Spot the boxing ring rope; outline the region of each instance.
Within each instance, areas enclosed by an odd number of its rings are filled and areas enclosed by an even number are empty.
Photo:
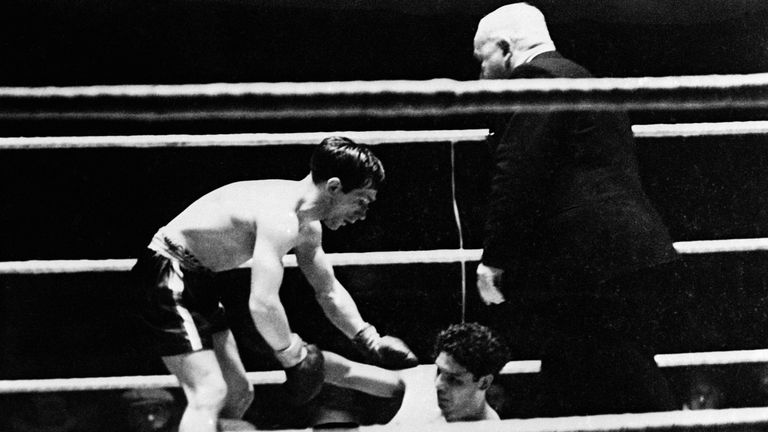
[[[313,146],[329,135],[341,135],[369,145],[430,143],[451,142],[483,142],[489,134],[488,129],[465,129],[463,130],[422,130],[307,132],[301,133],[261,133],[239,134],[189,135],[178,134],[174,135],[89,136],[53,137],[10,137],[0,138],[0,150],[23,150],[121,148],[167,148],[252,147],[290,145],[306,145]],[[693,137],[704,136],[753,135],[768,134],[768,121],[744,121],[738,122],[663,124],[649,124],[633,125],[632,129],[636,138]]]
[[[314,145],[330,134],[340,134],[371,145],[406,143],[477,142],[484,141],[488,134],[488,129],[470,129],[463,130],[371,131],[241,134],[213,135],[157,135],[61,137],[22,137],[0,138],[0,149],[137,148],[217,147],[299,145]],[[363,265],[439,263],[479,261],[482,250],[464,250],[461,244],[459,250],[403,251],[329,254],[334,265]],[[635,125],[631,128],[636,138],[647,138],[768,134],[768,120],[739,122]],[[131,269],[135,261],[130,259],[107,259],[103,260],[40,260],[0,262],[0,274],[37,274],[124,271]],[[689,254],[744,252],[768,250],[768,238],[714,240],[679,242],[673,244],[680,254]],[[289,267],[295,266],[295,257],[289,256],[284,259],[284,264]],[[0,89],[0,99],[5,89]]]
[[[22,393],[88,391],[160,388],[180,387],[178,381],[174,375],[138,375],[136,376],[124,376],[75,378],[37,379],[13,380],[6,380],[0,381],[0,394]],[[285,375],[283,371],[248,372],[247,375],[250,382],[255,385],[282,384],[285,380]]]
[[[751,74],[615,78],[496,80],[455,81],[447,78],[422,81],[368,81],[281,83],[229,83],[174,85],[141,85],[66,87],[0,87],[0,120],[17,121],[46,120],[117,121],[270,120],[310,118],[321,119],[345,117],[388,118],[490,114],[507,113],[511,111],[632,109],[653,110],[760,108],[768,106],[768,73]]]
[[[334,266],[425,264],[467,262],[475,262],[480,260],[483,249],[437,249],[432,250],[331,253],[327,254]],[[92,272],[121,272],[130,270],[135,263],[135,259],[111,259],[95,260],[80,259],[76,260],[37,260],[0,262],[0,274],[58,274]],[[674,248],[681,254],[702,254],[768,251],[768,238],[750,238],[744,239],[709,240],[674,242]],[[297,267],[295,255],[288,255],[283,258],[284,267]],[[240,268],[248,268],[251,261],[247,261]]]
[[[0,120],[110,120],[167,121],[209,119],[229,120],[352,117],[442,116],[548,110],[585,109],[688,109],[759,108],[768,106],[768,74],[568,80],[564,79],[458,82],[453,80],[305,83],[209,84],[205,85],[44,88],[0,88]],[[735,409],[543,419],[509,420],[476,424],[478,431],[587,431],[602,432],[669,429],[688,430],[719,428],[738,430],[768,427],[768,408],[741,408]],[[293,134],[177,135],[153,136],[0,138],[0,149],[141,148],[202,147],[315,144],[330,133]],[[173,375],[0,381],[0,393],[17,393],[175,387],[179,384]],[[328,254],[334,266],[445,263],[479,261],[482,250],[464,250],[462,244],[458,250],[402,251]],[[131,259],[22,261],[0,263],[0,274],[47,274],[116,271],[128,271],[135,261]],[[646,138],[766,134],[768,121],[675,125],[634,125],[635,136]],[[482,141],[489,131],[481,130],[341,132],[353,139],[371,144]],[[768,349],[719,352],[657,355],[655,359],[661,368],[768,362]],[[674,247],[683,254],[746,252],[768,250],[768,238],[677,242]],[[248,379],[257,386],[283,383],[283,371],[249,372]],[[508,362],[502,374],[538,373],[541,364],[537,360]],[[464,431],[474,427],[470,423],[430,425],[430,431]],[[397,431],[413,427],[369,426],[359,429]],[[296,265],[294,255],[283,259],[288,268]]]
[[[430,424],[421,430],[432,432],[582,432],[600,432],[703,431],[753,432],[768,429],[768,408],[730,408],[730,409],[658,412],[633,414],[599,415],[594,416],[520,419],[508,419],[497,421],[465,422]],[[419,430],[410,425],[376,425],[374,426],[363,426],[355,430],[367,432],[401,432]]]
[[[482,253],[481,249],[454,250],[450,249],[438,249],[440,250],[337,253],[328,253],[332,264],[336,266],[367,265],[417,264],[451,263],[466,261],[479,261]],[[103,260],[36,260],[0,262],[0,274],[57,274],[91,272],[117,272],[128,271],[135,263],[135,259],[107,259]],[[768,250],[768,237],[758,239],[745,239],[678,242],[674,244],[676,249],[683,254],[726,252],[738,252]],[[287,267],[297,267],[295,255],[289,255],[283,258],[283,264]],[[250,263],[244,263],[241,268],[248,268]]]
[[[0,138],[0,150],[68,149],[73,148],[81,149],[96,148],[167,148],[252,147],[289,145],[296,146],[315,146],[323,139],[331,135],[340,135],[368,145],[432,143],[465,141],[476,142],[483,141],[490,132],[486,129],[466,129],[468,130],[360,131],[312,132],[294,133],[265,133],[202,135],[153,135],[105,136],[41,137],[22,137]],[[768,132],[768,123],[763,127]]]
[[[127,376],[39,379],[0,380],[0,394],[49,392],[54,391],[68,392],[75,391],[117,390],[143,388],[167,388],[180,386],[174,375],[140,375],[138,376]],[[760,363],[768,363],[768,349],[723,351],[688,353],[658,354],[653,357],[660,368],[672,368]],[[537,360],[509,361],[501,371],[502,375],[534,374],[540,372],[541,361]],[[252,385],[277,385],[285,381],[285,373],[279,370],[246,373]]]

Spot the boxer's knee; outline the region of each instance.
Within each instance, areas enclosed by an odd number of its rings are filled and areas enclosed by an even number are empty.
[[[219,412],[225,406],[228,390],[227,385],[223,378],[220,374],[211,374],[200,380],[192,387],[188,387],[186,392],[188,408],[193,410]]]
[[[252,385],[246,380],[239,380],[229,385],[226,404],[222,411],[222,416],[230,418],[241,418],[251,405],[254,399],[254,390]]]

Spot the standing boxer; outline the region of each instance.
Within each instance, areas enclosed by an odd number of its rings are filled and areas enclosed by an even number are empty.
[[[332,267],[322,248],[322,224],[333,230],[365,218],[369,206],[376,198],[378,185],[385,179],[383,165],[367,148],[342,137],[330,137],[323,140],[312,156],[309,175],[300,181],[278,180],[243,181],[223,186],[197,200],[157,232],[133,270],[141,285],[137,311],[152,332],[154,345],[169,370],[179,379],[188,403],[180,423],[180,432],[215,432],[218,416],[240,418],[253,400],[253,390],[247,379],[232,333],[226,325],[216,283],[216,273],[236,268],[251,259],[251,280],[248,304],[254,324],[286,372],[285,391],[295,403],[304,403],[316,395],[323,382],[323,354],[313,345],[307,344],[291,330],[279,294],[284,271],[282,257],[293,249],[300,268],[314,289],[318,301],[329,320],[354,342],[373,363],[388,367],[409,367],[418,363],[416,357],[401,340],[389,336],[381,337],[373,326],[363,320],[352,297],[336,278]]]

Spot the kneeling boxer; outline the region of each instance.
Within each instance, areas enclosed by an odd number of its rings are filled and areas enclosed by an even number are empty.
[[[491,420],[499,420],[499,415],[486,399],[487,391],[510,357],[505,343],[487,327],[476,323],[462,323],[450,326],[438,334],[434,347],[435,363],[399,371],[393,371],[355,362],[331,352],[325,352],[326,382],[341,387],[352,389],[380,397],[402,397],[400,408],[388,424],[421,425],[449,422]]]
[[[285,393],[297,404],[307,402],[319,392],[324,379],[323,355],[315,346],[307,344],[291,330],[279,296],[283,275],[282,257],[293,249],[299,266],[315,291],[317,300],[330,321],[354,342],[374,364],[392,368],[412,367],[419,362],[402,340],[391,337],[381,337],[374,327],[363,320],[353,299],[337,279],[321,245],[322,224],[332,230],[365,218],[368,207],[376,198],[377,188],[384,179],[383,165],[367,148],[341,136],[324,139],[312,155],[309,175],[300,181],[280,180],[243,181],[223,186],[198,199],[157,232],[132,271],[140,285],[136,310],[151,330],[155,346],[167,367],[180,381],[188,403],[180,422],[179,432],[215,432],[218,416],[240,418],[253,400],[253,389],[249,383],[231,331],[227,327],[216,284],[217,273],[236,268],[251,258],[251,283],[248,304],[253,322],[286,372]]]

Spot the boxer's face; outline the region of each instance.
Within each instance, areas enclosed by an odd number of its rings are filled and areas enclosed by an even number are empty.
[[[367,187],[363,187],[344,193],[339,190],[334,195],[334,201],[328,216],[324,220],[325,225],[331,230],[335,230],[345,225],[354,223],[358,221],[366,218],[369,205],[376,200],[377,190]]]
[[[503,49],[496,39],[481,37],[477,37],[474,42],[474,55],[476,59],[480,64],[481,71],[480,74],[480,79],[500,79],[505,78],[510,74],[511,56],[511,52]]]
[[[435,362],[437,369],[437,375],[435,379],[435,386],[440,410],[447,421],[457,421],[475,416],[476,402],[482,393],[483,380],[476,380],[474,375],[453,359],[451,355],[441,351]]]

